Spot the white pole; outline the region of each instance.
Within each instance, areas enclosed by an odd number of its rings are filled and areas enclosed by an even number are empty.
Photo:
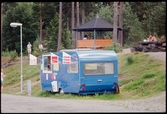
[[[21,69],[20,73],[21,71],[20,78],[20,92],[22,95],[22,88],[23,84],[22,86],[23,81],[22,70],[22,23],[10,23],[11,28],[12,27],[15,27],[20,26],[20,40],[21,50],[20,54],[21,52],[21,68],[20,71]]]
[[[20,81],[21,85],[20,90],[21,88],[21,95],[22,93],[22,83],[23,79],[22,72],[22,24],[20,27],[20,31],[21,37],[20,35],[21,39],[21,74]]]

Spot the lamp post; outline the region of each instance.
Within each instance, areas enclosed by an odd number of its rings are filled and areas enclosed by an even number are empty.
[[[22,72],[22,23],[13,23],[15,22],[11,23],[10,24],[11,27],[15,27],[20,26],[20,36],[21,50],[21,70],[20,73],[21,71],[20,80],[20,92],[22,95],[22,83],[23,79]]]

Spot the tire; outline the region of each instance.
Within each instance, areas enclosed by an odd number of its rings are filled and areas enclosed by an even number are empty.
[[[64,92],[62,88],[59,90],[59,94],[64,94]]]
[[[119,94],[120,92],[119,86],[118,86],[115,91],[115,94]]]

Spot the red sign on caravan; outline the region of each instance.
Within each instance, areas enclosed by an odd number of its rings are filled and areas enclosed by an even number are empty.
[[[52,56],[52,64],[57,63],[58,63],[58,56]]]

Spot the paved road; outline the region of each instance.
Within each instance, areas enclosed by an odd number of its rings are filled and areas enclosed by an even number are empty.
[[[5,94],[1,94],[1,112],[4,113],[35,113],[39,112],[43,113],[45,112],[49,113],[53,112],[57,113],[70,112],[165,112],[166,108],[166,102],[165,98],[166,96],[165,92],[159,96],[157,100],[157,98],[153,98],[145,100],[130,100],[124,101],[126,100],[116,101],[111,101],[89,100],[75,100],[65,99],[47,98],[43,98],[28,96],[20,96]]]

